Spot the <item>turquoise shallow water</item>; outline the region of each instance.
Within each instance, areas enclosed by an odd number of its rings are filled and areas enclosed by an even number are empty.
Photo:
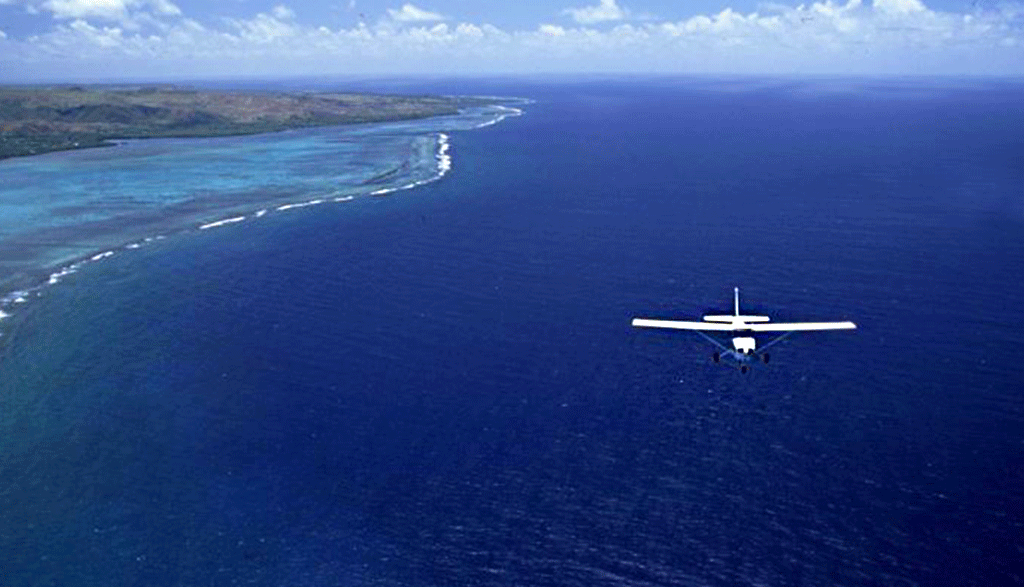
[[[416,121],[309,129],[243,137],[126,141],[111,147],[0,161],[0,284],[9,290],[34,284],[49,271],[76,259],[87,258],[115,247],[259,210],[315,200],[333,201],[403,188],[436,178],[447,170],[444,132],[468,129],[490,124],[516,111],[501,106],[472,109],[458,115]]]

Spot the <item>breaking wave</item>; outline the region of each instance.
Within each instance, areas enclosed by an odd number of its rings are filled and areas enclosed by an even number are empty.
[[[87,264],[103,261],[122,251],[137,250],[172,233],[221,229],[273,214],[334,203],[348,203],[362,196],[378,197],[419,187],[441,179],[453,169],[451,132],[465,131],[493,126],[509,117],[522,115],[522,109],[504,105],[495,105],[470,110],[457,115],[417,121],[363,125],[357,128],[310,129],[292,132],[288,136],[298,147],[286,141],[278,142],[282,150],[294,149],[281,158],[291,155],[296,159],[305,154],[300,148],[308,149],[310,158],[332,154],[322,145],[335,141],[344,145],[355,145],[351,151],[362,154],[361,148],[369,153],[368,160],[348,164],[357,171],[339,174],[339,186],[317,195],[315,185],[306,185],[312,192],[309,197],[282,202],[280,194],[272,193],[272,205],[252,206],[249,211],[233,210],[221,217],[199,219],[190,225],[184,224],[164,233],[131,239],[119,246],[109,247],[60,263],[34,284],[14,289],[0,297],[0,320],[7,319],[18,306],[41,294],[44,288],[55,285],[77,273]],[[190,140],[200,149],[209,149],[214,156],[230,160],[239,157],[230,151],[232,144],[216,145],[217,139],[163,140],[163,151],[152,146],[158,141],[122,141],[110,149],[133,149],[145,152],[147,148],[166,158],[169,144],[180,146]],[[357,172],[374,169],[381,162],[372,159],[376,149],[385,149],[394,144],[403,144],[394,137],[409,137],[405,163],[365,178]],[[102,157],[87,160],[78,152],[50,154],[50,158],[66,157],[72,166],[81,160],[102,166],[105,162]],[[273,148],[278,145],[271,141],[260,142],[260,137],[234,137],[220,141],[236,140],[242,148],[253,148],[247,141],[257,143],[258,147]],[[303,177],[299,177],[291,192],[304,187]],[[19,163],[22,169],[35,162],[30,158]],[[339,136],[324,138],[332,130]],[[119,195],[131,201],[131,195]],[[162,162],[159,156],[150,158]]]

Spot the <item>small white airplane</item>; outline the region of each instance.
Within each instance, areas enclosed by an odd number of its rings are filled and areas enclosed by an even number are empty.
[[[718,363],[723,356],[730,357],[736,360],[742,372],[747,373],[749,369],[748,364],[752,358],[760,358],[766,364],[769,360],[769,355],[765,350],[796,331],[848,330],[857,328],[853,322],[816,322],[770,323],[770,317],[746,315],[740,314],[739,287],[734,289],[734,315],[703,315],[703,322],[634,318],[631,324],[635,327],[658,328],[695,331],[718,347],[722,352],[716,351],[713,355],[714,362]],[[761,347],[760,352],[756,352],[757,344],[753,334],[762,332],[779,332],[783,333]],[[705,333],[706,332],[732,332],[736,334],[731,340],[733,349],[728,348],[720,342]]]

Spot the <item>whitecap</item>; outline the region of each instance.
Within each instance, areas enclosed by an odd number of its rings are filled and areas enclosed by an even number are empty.
[[[505,106],[496,106],[502,112],[494,117],[496,118],[491,119],[473,127],[475,129],[483,128],[495,125],[501,122],[511,116],[520,116],[523,114],[523,110],[516,108]]]
[[[62,278],[66,276],[74,273],[78,270],[76,265],[72,265],[50,275],[48,280],[48,284],[53,285],[58,283]]]
[[[244,216],[238,216],[217,221],[202,225],[198,228],[201,230],[204,230],[221,226],[242,221],[247,218]]]
[[[283,211],[292,209],[305,207],[317,205],[323,203],[324,199],[318,199],[310,201],[299,203],[287,204],[280,206],[275,209],[278,211]]]
[[[444,133],[440,133],[438,140],[438,151],[437,156],[439,173],[438,177],[444,176],[447,172],[451,170],[452,165],[452,161],[451,157],[448,153],[450,149],[449,136]]]

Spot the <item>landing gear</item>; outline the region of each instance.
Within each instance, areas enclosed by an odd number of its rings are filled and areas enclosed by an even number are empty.
[[[714,363],[718,364],[720,361],[720,355],[718,352],[714,352],[712,356],[713,360]]]
[[[740,369],[741,371],[741,373],[746,374],[749,372],[749,367],[746,365],[741,365]]]
[[[768,364],[769,360],[769,353],[762,353],[761,357],[763,362],[766,364]]]

